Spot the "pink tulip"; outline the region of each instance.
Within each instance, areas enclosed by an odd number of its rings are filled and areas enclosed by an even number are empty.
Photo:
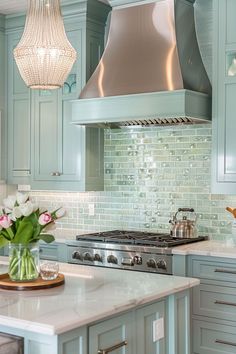
[[[8,215],[4,214],[5,215],[1,215],[0,218],[0,226],[6,229],[10,227],[12,225],[12,221]]]
[[[44,213],[39,216],[39,217],[38,221],[40,225],[45,225],[52,221],[53,220],[51,214],[47,212]]]

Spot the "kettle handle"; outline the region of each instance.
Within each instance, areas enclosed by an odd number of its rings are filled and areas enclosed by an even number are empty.
[[[173,222],[172,223],[177,221],[177,214],[180,212],[193,212],[195,215],[194,214],[195,218],[195,222],[197,218],[197,216],[193,208],[179,208],[177,212],[175,214],[173,218]]]

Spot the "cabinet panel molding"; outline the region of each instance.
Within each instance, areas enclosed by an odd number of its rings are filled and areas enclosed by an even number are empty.
[[[8,126],[7,130],[8,138],[8,171],[7,181],[14,184],[31,185],[31,190],[51,190],[76,191],[103,190],[103,131],[99,129],[88,128],[71,125],[71,100],[78,98],[80,92],[95,69],[103,51],[104,45],[104,36],[106,19],[111,7],[101,2],[94,0],[88,0],[81,3],[64,5],[62,8],[67,36],[78,53],[76,61],[62,88],[55,91],[45,90],[37,91],[28,89],[21,78],[13,58],[13,50],[19,41],[23,29],[19,30],[19,25],[23,23],[24,19],[21,15],[6,19],[6,27],[8,59],[7,73],[8,79]]]
[[[235,69],[232,65],[236,59],[236,25],[234,15],[236,12],[236,2],[233,0],[215,0],[213,3],[214,32],[213,43],[213,98],[212,139],[212,193],[236,194],[236,163],[235,150],[236,146],[235,133],[235,118],[236,106],[235,102],[236,88],[236,76],[233,75]]]

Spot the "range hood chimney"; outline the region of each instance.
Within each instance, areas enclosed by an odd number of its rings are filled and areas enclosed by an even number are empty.
[[[72,101],[72,122],[76,124],[107,127],[112,127],[157,125],[193,123],[200,123],[210,120],[211,114],[211,86],[201,58],[195,32],[193,0],[157,0],[153,2],[143,1],[113,7],[107,44],[103,55],[95,71],[82,91],[78,100]]]

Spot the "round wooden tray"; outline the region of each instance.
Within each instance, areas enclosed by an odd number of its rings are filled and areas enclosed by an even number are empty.
[[[59,286],[64,284],[65,280],[64,276],[63,274],[59,273],[57,278],[53,280],[44,280],[40,277],[37,279],[33,281],[29,282],[17,282],[10,280],[8,273],[6,273],[0,275],[0,289],[11,290],[27,291],[28,290],[37,290],[51,288]]]

